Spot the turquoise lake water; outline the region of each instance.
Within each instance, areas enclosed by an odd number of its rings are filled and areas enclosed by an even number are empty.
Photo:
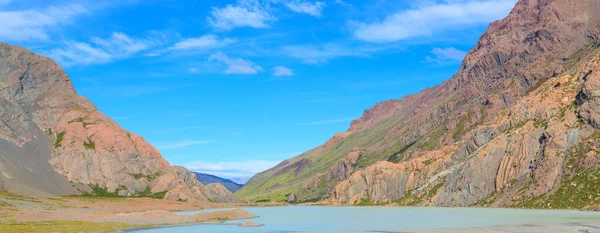
[[[234,225],[200,225],[141,230],[133,232],[140,233],[195,233],[199,232],[224,233],[250,233],[311,232],[327,232],[376,231],[380,232],[409,230],[414,229],[457,228],[483,227],[494,226],[535,225],[581,224],[590,223],[600,223],[600,212],[537,210],[468,208],[436,208],[414,207],[343,207],[288,206],[284,207],[267,207],[243,208],[260,218],[250,220],[264,226],[247,228]],[[227,223],[242,223],[248,220],[230,221]],[[194,214],[199,212],[187,212],[182,214]]]

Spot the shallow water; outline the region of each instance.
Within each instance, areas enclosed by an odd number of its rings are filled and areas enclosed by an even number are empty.
[[[326,232],[375,231],[396,231],[416,229],[484,227],[495,226],[533,225],[580,224],[591,223],[600,223],[600,212],[536,210],[496,209],[474,208],[434,208],[412,207],[310,207],[288,206],[284,207],[267,207],[243,208],[260,218],[250,220],[264,226],[247,228],[234,225],[200,225],[154,229],[135,231],[137,233],[189,233],[204,232],[227,233],[250,233],[267,232],[271,233],[286,232]],[[230,221],[227,223],[241,223],[248,220]],[[183,214],[193,214],[198,212],[188,212]]]

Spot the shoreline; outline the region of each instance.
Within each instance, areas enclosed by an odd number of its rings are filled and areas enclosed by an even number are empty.
[[[71,197],[36,198],[0,193],[0,231],[9,233],[16,232],[49,232],[53,229],[57,229],[61,232],[88,232],[92,230],[96,232],[135,232],[148,229],[155,229],[209,224],[214,225],[239,225],[243,223],[226,223],[230,220],[248,220],[260,217],[241,209],[244,208],[289,207],[322,207],[341,208],[345,207],[366,208],[450,208],[473,209],[503,209],[527,211],[550,211],[599,212],[594,210],[505,208],[461,207],[430,207],[385,205],[363,206],[338,205],[330,203],[306,203],[294,205],[283,203],[193,203],[144,198],[105,198]],[[488,227],[458,228],[447,228],[400,230],[396,232],[434,233],[467,232],[504,232],[508,231],[529,232],[600,232],[600,218],[597,223],[585,224],[539,225],[494,226]],[[179,212],[195,212],[199,212],[183,215]]]

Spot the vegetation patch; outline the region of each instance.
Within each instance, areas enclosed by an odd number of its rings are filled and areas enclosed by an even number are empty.
[[[495,196],[499,193],[497,190],[494,190],[483,199],[477,202],[470,205],[472,207],[476,206],[485,207],[490,205],[495,200]]]
[[[58,148],[62,146],[61,143],[62,142],[64,138],[65,132],[61,132],[57,134],[56,139],[54,145],[55,148]]]
[[[0,191],[0,196],[8,200],[13,200],[20,201],[37,203],[41,203],[41,201],[35,198],[23,196],[7,192],[3,191]]]
[[[165,196],[168,192],[168,190],[165,190],[165,191],[153,193],[151,196],[151,198],[158,199],[164,199]]]
[[[13,207],[13,205],[9,203],[4,201],[0,201],[0,207]]]
[[[84,118],[78,118],[73,120],[72,120],[68,122],[68,124],[75,123],[75,122],[82,123],[83,127],[86,128],[88,127],[86,126],[93,124],[93,123],[86,122]]]
[[[94,140],[93,142],[89,137],[87,143],[85,140],[83,144],[85,148],[89,149],[93,149],[94,151],[96,148]]]
[[[527,89],[525,93],[528,94],[536,90],[540,87],[549,79],[547,78],[542,78],[538,79],[532,86],[529,87],[531,88]]]
[[[419,205],[424,202],[424,201],[429,200],[435,196],[439,191],[439,189],[445,185],[447,180],[443,180],[443,181],[437,184],[430,189],[425,191],[417,192],[414,190],[410,190],[406,192],[405,193],[403,197],[399,199],[393,202],[401,206],[415,206]]]
[[[600,132],[596,131],[588,138],[583,140],[578,144],[572,147],[565,155],[565,173],[558,188],[553,192],[533,197],[524,198],[519,202],[513,205],[513,207],[532,208],[565,209],[595,209],[600,201],[600,170],[597,166],[587,167],[585,162],[588,152],[593,151],[592,147],[596,145],[600,142]],[[535,181],[531,181],[518,191],[523,194],[531,185],[535,184]]]
[[[155,173],[147,175],[141,173],[129,174],[132,176],[137,180],[143,178],[150,182],[151,182],[163,174],[160,172],[155,172]]]
[[[72,221],[59,221],[37,222],[23,222],[10,221],[6,222],[0,222],[0,231],[4,233],[23,233],[21,232],[36,233],[58,232],[67,233],[92,232],[118,232],[122,229],[129,229],[144,226],[135,226],[123,223],[98,223],[94,222]]]

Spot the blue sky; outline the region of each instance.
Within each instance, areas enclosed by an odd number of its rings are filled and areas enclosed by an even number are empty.
[[[509,13],[516,0],[297,0],[200,0],[178,1],[170,0],[138,1],[134,0],[96,1],[0,0],[0,40],[22,46],[55,59],[71,77],[77,91],[95,103],[99,109],[129,130],[142,136],[159,149],[169,162],[197,171],[210,173],[229,178],[247,178],[284,160],[323,143],[335,133],[345,131],[352,120],[361,116],[362,112],[379,102],[404,96],[438,84],[452,76],[467,51],[471,49],[490,22],[503,18]]]

